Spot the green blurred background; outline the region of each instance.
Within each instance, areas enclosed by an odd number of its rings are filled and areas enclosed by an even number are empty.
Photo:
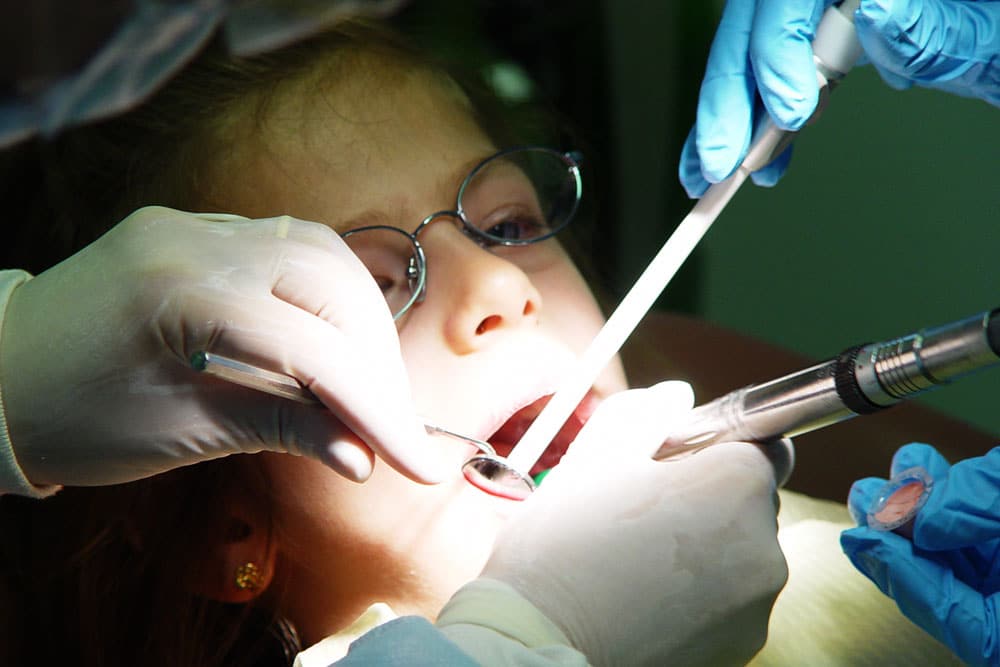
[[[934,326],[1000,306],[1000,110],[985,103],[924,89],[896,91],[885,85],[871,66],[857,68],[836,92],[821,120],[798,137],[792,164],[782,181],[773,190],[744,185],[698,249],[696,279],[690,281],[692,313],[816,358],[830,357],[849,345],[903,335],[925,326]],[[673,68],[703,71],[703,61],[690,57],[708,43],[690,45],[690,53],[668,47],[678,33],[703,35],[706,18],[713,30],[721,2],[712,16],[680,10],[681,3],[661,3],[654,13],[647,3],[608,3],[610,47],[624,61],[614,70],[614,98],[624,174],[656,169],[664,180],[675,179],[679,134],[659,139],[656,134],[677,123],[658,123],[649,102],[674,111],[666,117],[686,120],[695,103],[696,87],[651,95],[647,92]],[[919,399],[996,434],[1000,433],[1000,370],[990,369]],[[660,218],[675,220],[691,207],[668,186],[669,202],[648,197],[645,210],[629,211],[625,225]],[[622,262],[641,264],[651,238],[640,232],[621,245]],[[657,187],[652,179],[625,192],[637,198]],[[687,86],[691,79],[682,77],[677,84]],[[699,21],[696,28],[684,27],[689,21]],[[665,155],[653,155],[659,143]],[[656,29],[667,31],[656,41]]]
[[[848,345],[902,335],[926,326],[934,326],[1000,306],[1000,110],[983,103],[925,90],[895,91],[884,86],[873,67],[856,70],[835,94],[820,124],[801,134],[787,177],[773,190],[749,188],[739,194],[703,246],[703,270],[698,288],[698,312],[706,317],[813,356],[830,356]],[[1000,433],[1000,370],[989,369],[920,399],[996,434]]]
[[[774,189],[744,185],[661,299],[661,307],[687,312],[818,359],[831,357],[849,345],[903,335],[1000,306],[998,253],[1000,241],[1000,110],[985,103],[924,89],[891,90],[870,66],[857,68],[839,88],[819,123],[800,134],[788,173]],[[584,143],[600,209],[595,261],[616,302],[693,204],[680,188],[676,174],[680,148],[694,118],[697,93],[722,2],[566,0],[455,3],[444,0],[413,0],[398,17],[403,24],[421,25],[421,36],[489,72],[521,70],[535,82],[530,96],[573,120]],[[1000,434],[1000,369],[990,369],[918,399],[995,434]]]

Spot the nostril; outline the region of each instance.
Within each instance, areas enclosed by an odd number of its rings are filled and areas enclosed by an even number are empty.
[[[536,311],[536,306],[532,300],[528,300],[525,304],[523,311],[523,316],[528,316],[533,315]]]
[[[497,328],[502,324],[502,318],[497,315],[491,315],[482,320],[476,328],[476,334],[481,335]]]

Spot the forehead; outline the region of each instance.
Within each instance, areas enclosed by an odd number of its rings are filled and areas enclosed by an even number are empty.
[[[358,76],[346,70],[327,80],[306,82],[290,88],[272,102],[258,123],[262,131],[235,143],[227,167],[214,171],[214,204],[253,217],[286,214],[334,225],[377,204],[391,216],[418,193],[448,196],[451,205],[462,177],[477,161],[496,151],[496,147],[477,123],[468,102],[455,85],[424,70],[389,68],[384,72],[370,70],[381,63],[369,63]]]

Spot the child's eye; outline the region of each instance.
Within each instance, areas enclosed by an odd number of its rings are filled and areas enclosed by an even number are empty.
[[[381,272],[376,270],[371,273],[393,315],[401,311],[407,304],[416,290],[417,282],[417,276],[414,269],[412,275],[401,270],[394,273]]]
[[[406,307],[412,296],[421,288],[421,260],[416,256],[417,250],[413,240],[409,234],[400,229],[386,226],[370,226],[350,230],[344,233],[343,237],[349,248],[362,263],[375,281],[394,314]]]
[[[407,295],[417,288],[419,273],[413,260],[407,261],[406,257],[397,259],[398,265],[386,266],[384,261],[380,263],[366,262],[366,266],[383,294],[390,302],[401,295]]]
[[[542,215],[521,211],[500,211],[480,223],[479,228],[490,237],[500,241],[529,241],[546,235],[550,232],[550,227]]]
[[[388,296],[392,291],[398,287],[398,283],[391,278],[386,276],[374,275],[373,273],[373,277],[384,295]]]

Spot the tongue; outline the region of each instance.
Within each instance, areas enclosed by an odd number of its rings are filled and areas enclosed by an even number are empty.
[[[548,446],[529,473],[533,476],[544,470],[554,467],[565,453],[593,411],[592,402],[588,396],[577,408]],[[545,396],[526,406],[517,412],[490,438],[490,442],[501,456],[507,456],[524,434],[552,396]]]

